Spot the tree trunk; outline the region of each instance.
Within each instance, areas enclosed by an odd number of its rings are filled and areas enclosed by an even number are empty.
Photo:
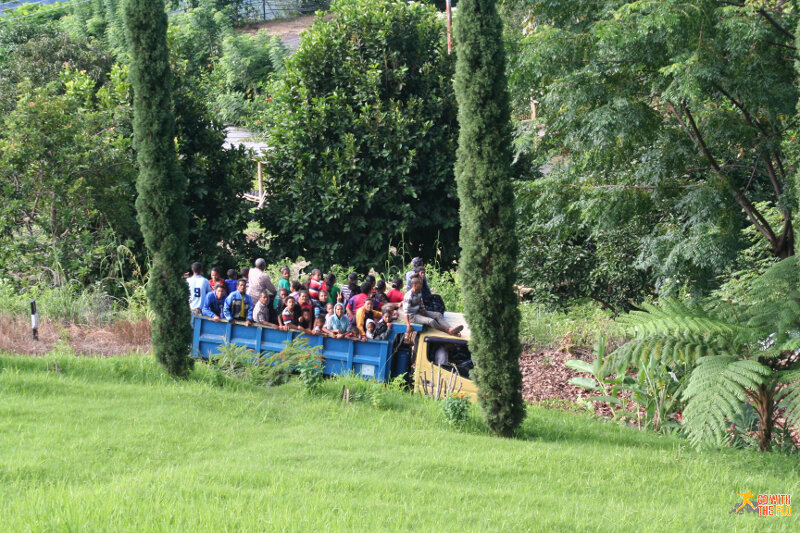
[[[761,451],[767,451],[771,450],[772,431],[774,420],[774,388],[766,384],[758,388],[754,401],[754,406],[759,418],[759,428],[757,434],[759,441],[759,446]]]

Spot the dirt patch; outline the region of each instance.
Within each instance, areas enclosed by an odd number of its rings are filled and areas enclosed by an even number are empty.
[[[274,36],[279,36],[284,44],[291,49],[295,49],[299,46],[300,38],[300,34],[314,22],[316,15],[304,15],[293,19],[283,19],[259,22],[245,25],[239,29],[244,33],[255,33],[262,29],[269,35]],[[330,20],[334,14],[328,14],[324,16],[324,20]]]
[[[546,402],[552,400],[563,400],[572,402],[588,396],[584,389],[569,384],[569,379],[584,375],[565,366],[565,362],[571,359],[580,359],[590,362],[595,358],[589,349],[573,348],[567,350],[560,348],[552,348],[536,350],[527,347],[520,359],[520,366],[523,376],[523,396],[525,400],[534,403]]]
[[[520,366],[523,377],[523,398],[534,404],[540,404],[550,407],[564,408],[577,407],[577,403],[595,394],[582,388],[571,385],[568,381],[574,377],[587,377],[586,374],[568,368],[565,364],[568,360],[579,359],[591,363],[595,358],[591,348],[567,345],[555,348],[539,349],[526,348],[520,359]],[[593,402],[594,412],[599,416],[611,417],[611,410],[606,402]],[[634,420],[638,417],[635,412],[630,412],[630,418]],[[630,393],[623,393],[621,397],[630,398]],[[629,406],[635,410],[635,405]]]
[[[93,326],[61,323],[42,320],[39,327],[39,340],[33,341],[29,318],[25,317],[16,317],[0,314],[0,351],[19,354],[44,355],[59,346],[68,347],[77,354],[95,356],[108,356],[149,352],[151,333],[149,321],[143,319],[135,322],[119,321],[103,326]]]

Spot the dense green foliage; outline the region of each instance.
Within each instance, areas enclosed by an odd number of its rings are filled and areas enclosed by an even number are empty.
[[[76,5],[72,14],[45,24],[29,19],[0,23],[0,107],[4,112],[0,120],[0,141],[6,148],[0,152],[0,172],[3,190],[10,199],[0,209],[3,215],[0,232],[0,271],[25,286],[38,282],[97,284],[117,298],[130,296],[126,284],[146,275],[149,264],[138,224],[133,216],[135,195],[135,159],[131,145],[132,96],[127,79],[129,61],[118,0]],[[189,245],[191,256],[213,264],[236,265],[238,256],[253,256],[255,243],[242,233],[250,219],[250,205],[239,194],[250,189],[256,169],[243,149],[222,150],[225,134],[222,124],[215,120],[208,89],[214,69],[195,76],[181,39],[196,40],[196,31],[171,31],[171,65],[175,77],[174,106],[179,164],[188,187],[187,206],[190,212]],[[86,32],[89,19],[102,12],[103,25],[91,34]],[[173,19],[171,26],[193,24],[191,17]]]
[[[656,435],[557,410],[533,408],[520,439],[499,441],[488,436],[484,428],[456,431],[447,427],[438,402],[405,393],[396,394],[397,408],[379,411],[367,401],[340,402],[342,385],[369,390],[369,381],[325,380],[320,395],[305,395],[295,383],[266,389],[223,378],[210,366],[199,365],[188,380],[174,381],[149,358],[78,358],[62,354],[41,358],[0,356],[0,467],[6,476],[0,487],[0,521],[9,532],[29,529],[115,531],[253,531],[276,530],[331,531],[461,531],[586,530],[611,533],[621,529],[645,532],[725,531],[737,528],[774,533],[796,531],[796,517],[768,518],[728,515],[742,491],[800,493],[800,475],[795,458],[728,451],[708,453],[691,450],[677,437]],[[693,494],[675,511],[676,494]]]
[[[152,327],[154,356],[174,375],[185,376],[194,364],[188,353],[191,334],[186,284],[181,276],[187,269],[188,214],[185,205],[186,186],[178,166],[174,141],[175,125],[171,97],[171,75],[166,38],[167,21],[163,1],[128,0],[123,9],[131,59],[130,76],[134,94],[134,144],[139,172],[136,184],[138,195],[136,201],[137,218],[148,250],[152,259],[151,274],[147,289],[148,300],[155,314]]]
[[[514,233],[515,216],[511,175],[510,114],[505,76],[505,54],[502,41],[502,24],[493,0],[462,0],[455,23],[455,45],[458,56],[455,77],[455,90],[458,102],[459,140],[456,165],[461,223],[460,245],[462,250],[459,267],[463,285],[465,314],[471,330],[470,350],[476,363],[475,379],[480,389],[479,399],[488,426],[498,435],[511,436],[525,415],[521,391],[519,324],[520,318],[514,286],[518,248]]]
[[[351,264],[363,269],[383,263],[390,245],[406,244],[408,253],[432,259],[439,250],[446,264],[457,255],[457,201],[452,168],[455,154],[456,126],[455,100],[450,86],[454,59],[446,53],[442,22],[430,6],[375,0],[343,0],[332,5],[333,19],[319,18],[303,35],[300,47],[288,61],[286,70],[270,89],[270,111],[261,119],[268,143],[273,147],[266,155],[268,205],[257,214],[270,239],[269,253],[275,258],[301,256],[320,264]]]
[[[730,300],[705,309],[690,307],[678,301],[663,299],[658,306],[646,304],[646,312],[636,311],[620,319],[634,338],[614,353],[615,368],[624,368],[631,364],[642,366],[654,360],[669,365],[688,367],[691,372],[683,397],[688,402],[684,414],[688,433],[694,442],[724,443],[728,438],[730,422],[752,407],[759,418],[758,439],[761,450],[770,449],[779,408],[789,425],[800,426],[800,360],[796,352],[800,346],[800,272],[796,258],[792,257],[773,266],[753,282],[739,301]]]
[[[621,309],[656,289],[687,287],[695,295],[709,290],[732,265],[741,249],[750,245],[741,229],[756,227],[763,247],[778,259],[794,254],[793,211],[797,209],[791,167],[786,155],[798,94],[793,62],[797,16],[789,2],[765,7],[761,3],[669,0],[662,2],[589,1],[509,2],[514,31],[508,32],[511,51],[510,88],[517,111],[529,116],[531,97],[539,101],[537,121],[521,124],[516,146],[521,155],[531,155],[548,174],[545,184],[521,186],[534,213],[533,224],[521,226],[523,246],[531,252],[522,255],[522,282],[543,282],[556,300],[563,293],[593,297]],[[552,260],[562,254],[571,267],[553,271]],[[764,208],[777,210],[777,220],[770,221]]]
[[[6,272],[32,282],[47,272],[46,278],[39,280],[60,285],[68,278],[88,284],[105,277],[114,266],[109,262],[117,255],[117,243],[134,244],[139,232],[134,213],[134,172],[130,150],[130,131],[127,81],[124,70],[115,68],[107,85],[95,91],[95,81],[84,72],[77,72],[67,67],[59,80],[42,87],[33,87],[28,80],[20,84],[17,105],[3,119],[3,129],[0,133],[0,190],[4,199],[0,209],[0,265],[7,265]]]

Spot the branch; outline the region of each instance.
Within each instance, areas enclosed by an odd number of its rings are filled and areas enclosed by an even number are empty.
[[[693,142],[697,142],[686,124],[680,116],[677,111],[673,103],[669,101],[666,102],[668,108],[672,113],[675,117],[679,124],[685,129],[687,133],[690,137]]]
[[[765,160],[764,163],[768,173],[769,179],[778,198],[779,199],[782,195],[782,188],[775,174],[771,158],[769,160]]]
[[[744,108],[744,106],[723,88],[714,82],[713,87],[721,93],[742,113],[747,124],[753,128],[758,130],[766,139],[770,136],[764,129],[760,122],[756,119],[754,120],[750,113]]]
[[[685,104],[680,104],[685,113],[696,138],[696,141],[699,145],[701,150],[711,166],[716,172],[721,173],[721,168],[712,155],[700,133],[695,121],[688,108]]]
[[[756,228],[768,241],[774,250],[777,250],[779,246],[778,239],[769,224],[757,209],[747,198],[743,192],[733,187],[734,196],[739,204],[743,209],[751,222]]]
[[[774,27],[779,31],[794,41],[795,37],[794,34],[776,22],[767,12],[764,8],[762,8],[756,11]]]
[[[761,7],[763,11],[779,15],[792,17],[796,18],[800,18],[800,14],[785,11],[777,9],[769,9],[765,7]],[[749,6],[742,3],[727,1],[722,0],[720,3],[728,6],[744,8]],[[776,7],[783,7],[784,2],[780,2],[776,4]]]
[[[743,209],[751,222],[768,241],[774,250],[778,250],[780,246],[778,239],[768,222],[753,204],[749,200],[742,191],[732,186],[733,191],[737,202]],[[695,121],[688,108],[685,104],[681,104],[703,154],[709,161],[712,167],[718,174],[723,175],[721,168],[712,155],[700,133]]]
[[[793,51],[797,50],[797,47],[785,44],[767,40],[763,41],[767,44],[785,48]]]

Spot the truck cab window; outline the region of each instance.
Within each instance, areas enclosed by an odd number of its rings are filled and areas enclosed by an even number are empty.
[[[449,342],[445,340],[428,340],[427,356],[429,361],[435,365],[439,366],[448,371],[457,371],[460,376],[469,379],[470,372],[475,366],[472,360],[468,345],[463,342]]]

